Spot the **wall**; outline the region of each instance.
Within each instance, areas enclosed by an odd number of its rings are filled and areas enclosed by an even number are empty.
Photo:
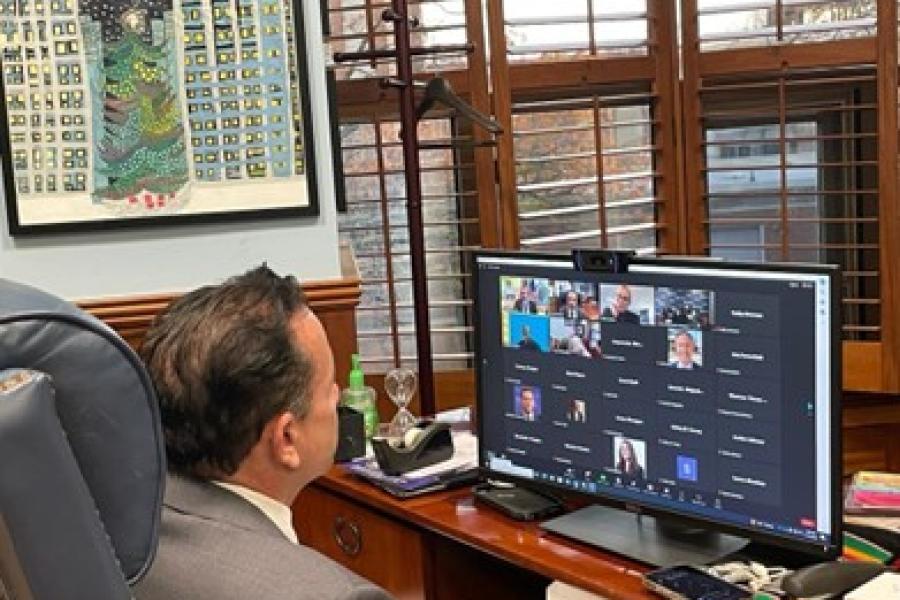
[[[298,275],[303,280],[336,278],[340,275],[333,182],[324,71],[324,49],[317,3],[303,1],[313,114],[320,209],[319,218],[267,220],[214,225],[165,227],[76,234],[10,237],[8,228],[5,199],[0,188],[0,276],[30,284],[69,299],[91,298],[157,292],[183,291],[204,283],[217,281],[265,261],[276,271]]]

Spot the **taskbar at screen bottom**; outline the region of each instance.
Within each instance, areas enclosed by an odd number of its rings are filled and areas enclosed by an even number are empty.
[[[485,468],[495,473],[531,480],[543,484],[567,489],[584,494],[599,495],[622,502],[664,511],[669,511],[677,515],[725,525],[760,534],[772,536],[799,543],[827,548],[832,545],[832,536],[827,532],[819,531],[813,527],[805,527],[768,521],[752,517],[723,508],[720,498],[693,490],[687,491],[676,486],[626,478],[616,474],[599,473],[589,478],[578,477],[571,473],[550,473],[519,465],[506,458],[489,454],[484,463]]]

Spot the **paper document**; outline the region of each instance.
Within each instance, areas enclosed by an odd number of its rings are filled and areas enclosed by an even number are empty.
[[[900,600],[900,574],[894,573],[884,573],[846,595],[846,600]]]

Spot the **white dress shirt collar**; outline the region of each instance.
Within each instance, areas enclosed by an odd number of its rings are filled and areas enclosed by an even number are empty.
[[[262,512],[283,534],[289,540],[295,544],[299,543],[292,524],[292,513],[289,507],[270,497],[242,485],[218,481],[213,481],[214,484],[239,496],[252,504]]]

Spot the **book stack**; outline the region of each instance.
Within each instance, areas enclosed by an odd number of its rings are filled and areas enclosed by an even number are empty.
[[[844,555],[845,559],[888,563],[895,561],[900,554],[900,474],[868,471],[862,471],[855,475],[847,489],[844,504]]]
[[[900,474],[869,471],[862,471],[855,474],[848,488],[845,500],[844,512],[848,514],[883,515],[891,515],[900,517]]]

